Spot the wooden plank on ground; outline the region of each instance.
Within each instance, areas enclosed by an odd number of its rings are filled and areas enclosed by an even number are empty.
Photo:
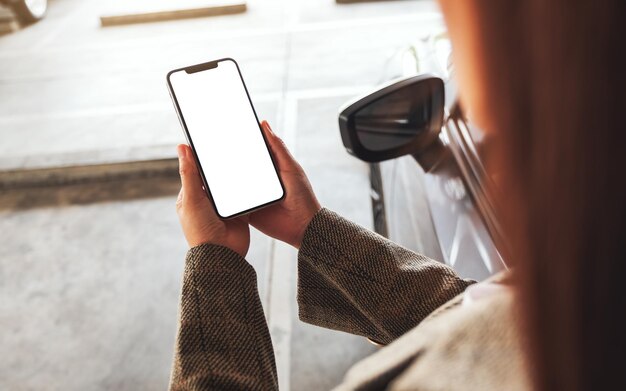
[[[349,4],[358,3],[375,2],[394,1],[399,1],[397,0],[336,0],[336,3],[341,4]]]
[[[216,4],[213,2],[206,1],[204,6],[197,1],[185,8],[185,4],[190,2],[180,1],[166,4],[163,2],[158,2],[159,9],[152,6],[143,9],[138,9],[133,12],[123,12],[106,15],[100,17],[102,27],[142,23],[147,23],[192,18],[207,17],[236,14],[245,12],[247,8],[246,2],[221,4]]]

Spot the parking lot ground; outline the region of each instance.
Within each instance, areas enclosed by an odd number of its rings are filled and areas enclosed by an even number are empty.
[[[338,5],[333,1],[249,1],[247,14],[100,29],[97,21],[103,6],[96,0],[51,0],[49,16],[42,22],[0,38],[0,170],[52,167],[173,158],[182,134],[164,85],[164,75],[169,69],[226,56],[237,58],[260,116],[268,119],[304,167],[322,204],[365,226],[372,227],[367,166],[348,155],[342,147],[337,127],[337,110],[342,103],[384,80],[391,55],[427,32],[441,28],[441,20],[432,1],[405,1]],[[173,209],[178,185],[175,177],[144,179],[121,185],[113,198],[115,184],[66,186],[46,192],[36,188],[0,192],[0,329],[0,351],[12,353],[0,355],[0,389],[19,390],[116,390],[165,389],[169,375],[176,324],[176,308],[186,246]],[[325,390],[338,383],[352,364],[376,349],[361,338],[304,324],[296,318],[296,251],[254,232],[248,259],[257,271],[259,288],[275,347],[281,390]]]
[[[165,74],[173,68],[228,56],[237,59],[260,115],[276,124],[286,94],[328,89],[352,89],[353,93],[379,83],[389,57],[396,50],[442,24],[435,7],[430,1],[406,1],[345,5],[338,5],[330,0],[281,1],[263,0],[248,2],[248,12],[239,15],[101,28],[98,17],[107,11],[106,3],[93,0],[50,0],[49,16],[41,22],[0,38],[0,170],[124,161],[173,156],[173,145],[184,140],[165,86]]]
[[[0,335],[0,348],[13,354],[0,356],[0,389],[128,390],[165,388],[167,384],[176,325],[177,302],[186,245],[174,211],[178,178],[147,178],[129,185],[112,183],[65,186],[55,189],[26,189],[0,193],[0,231],[4,233],[0,250],[0,323],[6,332]],[[327,389],[339,382],[351,364],[374,351],[374,347],[361,338],[304,324],[297,319],[296,292],[296,252],[254,231],[248,258],[257,271],[259,289],[274,342],[282,389],[307,390]],[[333,125],[336,120],[336,108],[347,96],[299,99],[289,104],[288,120],[296,122],[294,135],[282,133],[286,140],[292,138],[292,149],[305,169],[322,204],[365,226],[371,227],[367,172],[367,166],[345,154]],[[116,190],[115,201],[105,201]]]

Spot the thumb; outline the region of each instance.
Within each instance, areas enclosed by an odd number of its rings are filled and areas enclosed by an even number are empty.
[[[202,199],[205,195],[202,187],[203,185],[194,159],[190,147],[181,143],[177,148],[179,160],[179,172],[182,186],[181,193],[183,197],[183,201],[194,201]]]
[[[300,166],[287,148],[285,144],[272,130],[268,122],[266,121],[262,121],[261,126],[267,138],[274,156],[281,171],[295,171],[300,170]]]

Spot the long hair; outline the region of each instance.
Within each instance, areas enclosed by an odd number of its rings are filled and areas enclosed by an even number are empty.
[[[512,262],[518,274],[530,372],[537,390],[626,390],[626,118],[626,21],[626,2],[622,0],[580,1],[571,0],[475,0],[483,51],[479,54],[489,77],[485,86],[497,140],[497,171],[506,173],[501,186],[501,214],[510,245]]]

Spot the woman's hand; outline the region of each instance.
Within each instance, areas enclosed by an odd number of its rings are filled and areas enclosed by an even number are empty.
[[[177,213],[186,239],[190,247],[205,243],[211,243],[220,245],[230,248],[244,257],[247,253],[250,241],[249,225],[246,216],[228,220],[221,220],[217,215],[206,193],[203,189],[203,184],[189,146],[180,144],[177,149],[179,160],[179,168],[182,185],[176,204]]]
[[[305,231],[313,216],[321,209],[306,175],[301,167],[292,156],[281,139],[274,134],[267,122],[263,120],[262,128],[267,139],[278,167],[281,179],[286,191],[286,197],[280,202],[250,214],[249,218],[250,224],[264,233],[272,237],[287,243],[299,249]]]

